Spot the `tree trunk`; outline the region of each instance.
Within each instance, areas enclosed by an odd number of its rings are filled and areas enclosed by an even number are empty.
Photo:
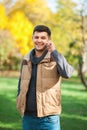
[[[83,45],[81,58],[79,60],[79,75],[82,82],[86,89],[87,91],[87,35],[86,37],[87,29],[87,18],[84,14],[84,7],[82,11],[81,10],[81,15],[82,29],[81,27],[82,35],[82,41]]]
[[[87,90],[87,72],[83,72],[82,69],[83,71],[83,63],[80,63],[79,61],[79,75],[82,82],[86,90]]]

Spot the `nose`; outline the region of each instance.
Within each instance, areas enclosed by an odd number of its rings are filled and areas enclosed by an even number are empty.
[[[41,42],[42,41],[41,38],[38,38],[38,42]]]

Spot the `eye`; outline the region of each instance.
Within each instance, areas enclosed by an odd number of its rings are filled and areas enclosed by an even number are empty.
[[[44,36],[42,36],[41,39],[46,39],[46,37]]]
[[[33,38],[37,39],[40,37],[36,36]]]

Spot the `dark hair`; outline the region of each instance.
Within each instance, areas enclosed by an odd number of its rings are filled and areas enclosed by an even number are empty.
[[[35,27],[33,31],[33,35],[35,31],[40,32],[47,32],[48,36],[51,36],[51,31],[47,26],[43,25],[39,25],[35,26]]]

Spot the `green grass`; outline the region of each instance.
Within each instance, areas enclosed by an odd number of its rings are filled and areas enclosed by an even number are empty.
[[[61,120],[61,124],[62,130],[87,130],[87,91],[85,91],[85,89],[83,85],[81,84],[80,80],[76,77],[72,78],[68,80],[65,80],[62,84],[62,106],[63,110],[62,108]]]
[[[16,102],[17,86],[17,79],[15,78],[0,78],[0,130],[21,130],[21,118],[19,114],[16,109]]]
[[[63,80],[62,85],[62,106],[61,123],[61,130],[87,130],[87,93],[84,88],[80,81],[77,77],[75,77],[68,80]],[[17,111],[16,108],[16,102],[17,86],[17,82],[18,82],[17,78],[0,78],[0,130],[21,130],[21,117]]]

